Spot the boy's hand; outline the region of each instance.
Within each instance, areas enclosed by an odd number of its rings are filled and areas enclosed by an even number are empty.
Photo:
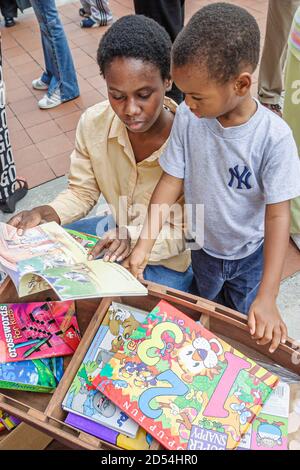
[[[130,254],[131,248],[131,238],[129,233],[126,227],[121,227],[110,231],[106,233],[103,237],[95,246],[90,252],[89,257],[90,260],[95,259],[105,250],[105,254],[103,260],[108,262],[112,262],[116,261],[119,262],[123,260]]]
[[[148,262],[149,256],[144,250],[137,248],[135,248],[131,254],[122,264],[122,265],[132,273],[134,277],[138,278],[139,280],[143,280],[143,273],[146,266]]]
[[[251,305],[248,318],[248,325],[250,329],[250,333],[253,339],[257,340],[257,344],[261,345],[265,345],[271,342],[269,352],[273,353],[278,347],[280,343],[285,343],[288,337],[287,328],[281,317],[274,298],[262,297],[258,296]]]

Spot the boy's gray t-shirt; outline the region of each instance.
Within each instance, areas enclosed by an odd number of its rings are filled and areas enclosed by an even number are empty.
[[[196,224],[188,220],[190,233],[196,238],[196,242],[211,256],[230,260],[243,258],[254,252],[262,244],[264,237],[265,204],[273,204],[292,199],[300,195],[300,164],[296,145],[289,127],[282,119],[257,102],[257,111],[246,124],[224,129],[217,119],[199,119],[191,112],[185,103],[181,104],[177,110],[168,146],[160,159],[160,165],[165,172],[178,178],[184,178],[185,203],[191,205],[204,204],[204,242],[203,239],[203,222],[198,220]]]

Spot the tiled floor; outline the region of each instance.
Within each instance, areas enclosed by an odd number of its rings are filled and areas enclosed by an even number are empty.
[[[43,55],[41,47],[39,28],[32,10],[26,11],[25,15],[20,14],[17,26],[8,29],[1,26],[4,62],[4,77],[6,85],[8,122],[18,173],[28,180],[30,187],[33,187],[67,173],[69,166],[69,155],[73,145],[76,126],[81,112],[89,106],[106,98],[106,89],[104,80],[99,74],[99,70],[95,60],[96,52],[100,38],[107,28],[99,28],[88,30],[84,30],[79,27],[80,18],[78,14],[79,2],[65,2],[59,9],[72,52],[79,80],[81,95],[78,99],[68,102],[57,108],[47,111],[38,109],[37,101],[44,93],[31,89],[32,80],[40,75],[43,67]],[[263,32],[265,25],[267,0],[230,0],[234,3],[245,6],[249,11],[255,15]],[[133,0],[110,0],[111,8],[116,18],[126,14],[133,13]],[[186,20],[201,6],[212,2],[204,0],[186,0]]]
[[[43,55],[41,47],[39,29],[34,14],[28,11],[24,15],[20,14],[18,24],[13,28],[8,29],[1,26],[4,66],[4,77],[6,86],[8,123],[18,174],[26,178],[31,188],[66,174],[69,168],[69,158],[74,142],[76,125],[83,110],[99,101],[106,99],[106,87],[95,60],[96,52],[100,38],[107,28],[96,28],[89,30],[84,30],[79,27],[80,18],[78,14],[79,2],[66,2],[59,9],[76,67],[81,93],[80,97],[49,111],[40,110],[37,105],[37,101],[44,93],[31,89],[31,81],[40,75],[43,67]],[[245,7],[256,17],[264,37],[268,0],[230,0],[230,2]],[[300,269],[300,255],[298,250],[291,244],[284,274],[284,278]],[[133,0],[111,0],[110,5],[116,18],[133,12]],[[186,0],[186,20],[201,7],[212,2],[205,0]],[[256,93],[257,79],[256,71],[253,92]]]

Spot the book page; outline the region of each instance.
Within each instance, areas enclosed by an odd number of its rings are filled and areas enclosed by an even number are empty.
[[[93,261],[88,261],[85,263],[91,271],[93,273],[94,279],[98,286],[98,292],[101,297],[108,296],[131,295],[147,295],[147,289],[127,270],[120,265],[116,263],[105,262],[102,260],[97,260]]]
[[[94,272],[90,270],[90,269],[86,263],[80,263],[72,265],[59,267],[48,268],[38,275],[34,273],[29,273],[23,276],[19,284],[19,295],[22,296],[39,292],[51,288],[55,291],[61,300],[77,299],[84,298],[93,298],[100,297],[99,288]]]
[[[78,243],[64,229],[54,222],[50,222],[28,230],[21,236],[17,234],[16,228],[0,222],[0,263],[3,268],[12,279],[18,290],[21,277],[29,273],[42,273],[47,270],[75,264],[86,260],[86,250]],[[24,295],[46,289],[49,286],[36,286],[35,290],[29,289],[25,292],[25,284],[23,284],[22,291]]]

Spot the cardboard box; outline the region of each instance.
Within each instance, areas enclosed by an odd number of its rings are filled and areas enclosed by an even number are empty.
[[[195,320],[201,320],[202,324],[250,357],[272,364],[276,363],[299,375],[300,371],[300,351],[296,350],[293,340],[289,339],[285,345],[281,345],[274,354],[269,354],[267,346],[259,346],[251,339],[248,329],[246,317],[230,309],[198,297],[187,294],[155,284],[148,283],[149,294],[145,297],[128,297],[109,299],[102,299],[85,300],[76,302],[76,307],[80,329],[84,335],[78,348],[72,359],[66,357],[65,364],[65,373],[58,387],[53,395],[7,390],[0,394],[0,407],[13,415],[17,416],[23,421],[44,432],[49,436],[74,449],[98,450],[111,448],[115,447],[93,436],[65,424],[66,412],[61,408],[61,404],[76,373],[88,349],[90,344],[102,321],[112,300],[130,305],[149,311],[162,299],[166,300]],[[19,299],[11,282],[6,281],[0,290],[0,302],[6,303],[22,301],[57,300],[54,293],[50,291],[25,298]],[[157,448],[159,444],[155,442],[152,448]]]

